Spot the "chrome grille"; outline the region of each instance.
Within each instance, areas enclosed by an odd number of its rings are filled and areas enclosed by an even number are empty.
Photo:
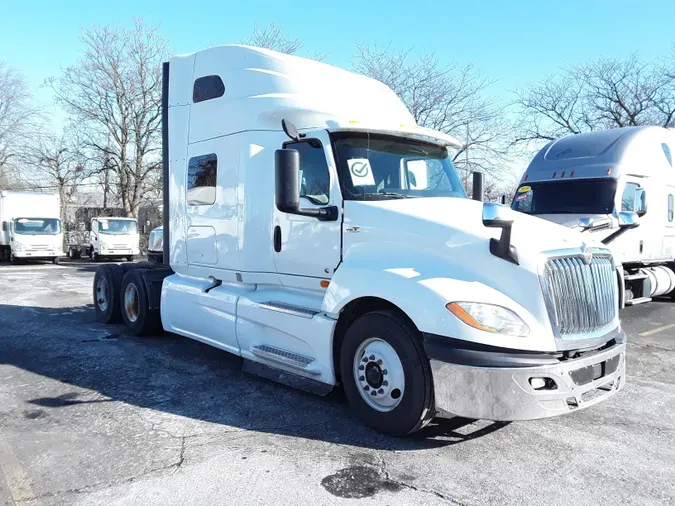
[[[543,274],[543,287],[547,298],[549,315],[561,338],[585,337],[607,328],[616,318],[618,310],[618,287],[614,264],[610,253],[594,253],[589,265],[582,254],[575,254],[551,258],[546,261]]]

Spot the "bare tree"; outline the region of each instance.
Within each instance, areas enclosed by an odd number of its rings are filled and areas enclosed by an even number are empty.
[[[161,89],[161,65],[167,56],[166,42],[156,29],[135,20],[132,29],[95,26],[85,31],[81,39],[86,48],[82,57],[75,65],[65,68],[58,79],[52,78],[46,82],[54,91],[56,99],[72,117],[82,133],[86,145],[106,163],[101,163],[98,172],[108,171],[109,184],[115,186],[122,206],[127,216],[137,216],[142,198],[158,184],[161,165],[159,152]]]
[[[5,185],[9,183],[8,167],[10,160],[18,155],[22,139],[33,130],[39,117],[38,108],[33,102],[25,81],[21,74],[4,62],[0,60],[0,179]]]
[[[280,24],[275,21],[273,21],[261,28],[255,23],[250,37],[244,42],[248,45],[270,49],[288,54],[294,54],[303,47],[303,43],[299,39],[288,36],[284,31]]]
[[[405,103],[418,125],[454,135],[464,143],[463,147],[454,153],[454,163],[463,172],[466,186],[470,172],[481,171],[495,175],[508,164],[510,127],[505,117],[504,106],[484,96],[484,92],[494,82],[478,73],[471,64],[462,65],[455,63],[443,64],[434,53],[426,53],[416,58],[411,49],[395,52],[388,47],[382,49],[357,43],[357,53],[353,62],[355,71],[381,81],[392,89]]]
[[[76,138],[70,137],[65,133],[59,136],[53,135],[44,135],[33,138],[25,148],[22,158],[28,168],[30,180],[29,187],[45,191],[53,191],[59,194],[61,207],[60,214],[61,221],[65,223],[67,207],[73,203],[78,192],[78,186],[86,179],[85,161],[80,144]]]
[[[613,59],[603,58],[581,65],[565,69],[517,92],[517,101],[521,114],[519,133],[514,142],[524,142],[552,140],[566,135],[602,129],[629,126],[648,125],[675,126],[675,79],[668,74],[667,68],[654,62],[645,62],[634,55],[624,59]]]

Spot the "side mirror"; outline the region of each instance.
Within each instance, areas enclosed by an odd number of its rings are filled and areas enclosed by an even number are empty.
[[[484,177],[483,173],[479,172],[473,172],[472,196],[473,200],[482,201],[484,200]]]
[[[582,229],[582,232],[590,230],[593,231],[611,227],[611,221],[608,217],[596,218],[596,219],[585,217],[587,218],[580,218],[578,221],[578,227]]]
[[[634,210],[638,217],[640,217],[647,213],[647,209],[646,190],[643,188],[636,188],[635,193],[634,200],[635,198]]]
[[[518,253],[515,247],[510,244],[511,238],[511,230],[513,222],[513,211],[508,207],[493,203],[483,203],[482,221],[484,226],[491,228],[502,228],[501,235],[499,240],[492,238],[490,241],[490,252],[494,255],[513,263],[519,265]]]
[[[506,205],[506,196],[505,194],[501,194],[499,198],[499,203],[502,205]]]
[[[639,226],[639,217],[638,213],[634,212],[620,212],[618,215],[619,228],[624,229],[630,229],[635,228]]]
[[[2,231],[5,232],[8,230],[8,222],[4,221],[2,223]]]
[[[285,213],[305,216],[314,217],[321,221],[336,221],[338,218],[338,210],[337,206],[330,206],[314,209],[300,209],[299,206],[300,197],[299,192],[299,170],[300,164],[299,151],[291,149],[280,149],[275,152],[275,203],[278,210]]]

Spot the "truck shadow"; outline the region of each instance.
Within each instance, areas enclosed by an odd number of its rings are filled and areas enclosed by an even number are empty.
[[[241,358],[192,340],[170,334],[146,338],[137,338],[126,334],[123,325],[102,325],[96,322],[92,306],[58,308],[0,305],[0,364],[6,364],[80,388],[94,391],[107,402],[120,402],[203,421],[244,429],[369,448],[406,451],[449,446],[489,435],[508,424],[476,421],[459,418],[437,419],[421,431],[407,438],[391,438],[363,426],[350,415],[347,403],[339,387],[326,397],[317,397],[241,372]],[[66,393],[55,397],[42,396],[27,401],[31,406],[51,410],[66,409],[70,406],[91,402],[79,400],[77,394]]]

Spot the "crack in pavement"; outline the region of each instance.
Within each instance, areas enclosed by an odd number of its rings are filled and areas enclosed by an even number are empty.
[[[429,489],[418,487],[407,482],[392,478],[387,468],[386,461],[379,451],[375,452],[380,461],[380,472],[384,478],[384,479],[401,487],[417,492],[433,495],[450,504],[457,506],[468,506],[468,504],[454,499],[434,489]]]

